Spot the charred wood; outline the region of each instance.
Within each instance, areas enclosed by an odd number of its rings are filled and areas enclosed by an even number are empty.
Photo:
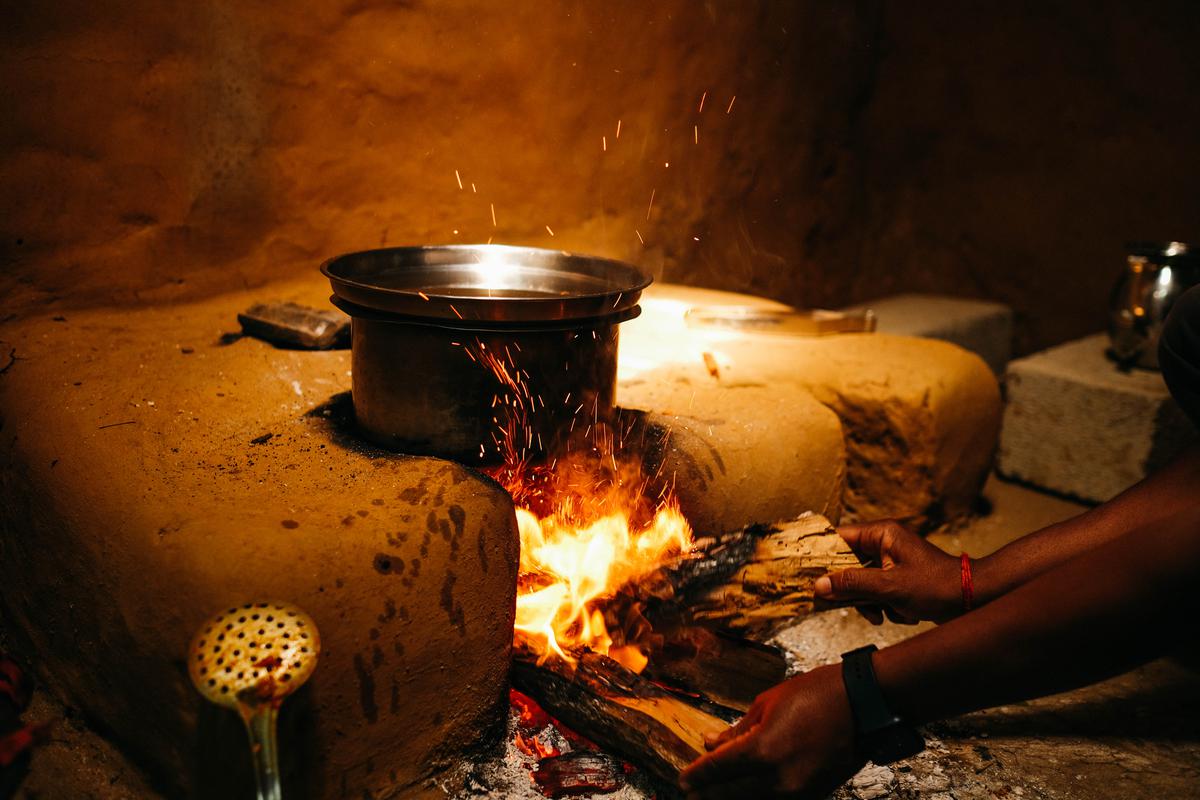
[[[647,615],[657,629],[671,625],[698,625],[719,629],[756,640],[765,640],[782,626],[829,605],[814,598],[813,585],[818,577],[831,572],[862,565],[828,520],[817,514],[806,514],[794,520],[769,526],[755,525],[725,536],[698,540],[690,553],[644,580],[634,589],[649,601]]]
[[[628,670],[610,658],[589,651],[582,654],[574,666],[556,659],[540,665],[528,654],[517,653],[512,674],[515,687],[533,698],[553,716],[606,749],[628,760],[669,785],[674,785],[681,769],[705,752],[704,736],[722,731],[739,715],[737,711],[717,705],[701,697],[687,698],[675,694]]]
[[[541,759],[533,775],[534,780],[541,792],[550,798],[613,792],[623,787],[626,783],[625,771],[621,763],[605,753],[586,750],[576,750],[570,752]]]
[[[779,648],[700,627],[687,627],[660,631],[651,650],[645,675],[653,680],[694,691],[721,705],[745,712],[758,695],[782,681],[786,675],[786,660]]]

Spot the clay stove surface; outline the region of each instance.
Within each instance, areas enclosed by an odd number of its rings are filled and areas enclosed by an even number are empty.
[[[192,631],[208,614],[230,602],[275,597],[296,602],[315,616],[326,646],[305,703],[313,715],[303,738],[282,754],[311,770],[310,789],[319,796],[437,789],[429,778],[481,741],[504,698],[516,552],[511,501],[495,484],[458,465],[435,459],[397,457],[363,447],[337,422],[349,384],[349,353],[284,351],[251,339],[231,341],[237,311],[272,298],[323,305],[329,288],[316,277],[180,306],[66,312],[26,311],[0,329],[8,356],[0,365],[0,414],[3,418],[3,559],[0,564],[5,626],[17,651],[31,655],[44,682],[170,788],[189,784],[196,769],[195,736],[219,722],[206,712],[178,665]],[[863,515],[954,516],[967,510],[990,462],[1000,410],[995,380],[979,358],[944,343],[884,336],[846,336],[791,342],[736,338],[704,342],[681,326],[686,305],[763,302],[737,295],[661,286],[646,295],[647,313],[623,331],[622,354],[650,355],[653,368],[625,359],[618,402],[643,412],[656,434],[649,457],[675,480],[682,506],[698,529],[713,532],[817,509],[835,520],[844,508]]]

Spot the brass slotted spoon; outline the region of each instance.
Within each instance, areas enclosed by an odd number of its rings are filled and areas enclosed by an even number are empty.
[[[276,729],[278,710],[284,699],[308,680],[317,663],[320,647],[319,635],[315,623],[305,612],[293,605],[276,602],[261,602],[232,607],[208,619],[193,638],[188,657],[189,674],[194,685],[208,701],[238,711],[247,729],[255,769],[259,800],[281,800]]]

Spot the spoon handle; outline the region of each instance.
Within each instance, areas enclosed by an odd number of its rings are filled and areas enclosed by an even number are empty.
[[[252,709],[243,709],[243,719],[245,723],[251,747],[258,791],[258,800],[282,800],[282,795],[279,776],[277,741],[276,731],[278,710],[274,703],[261,703]]]

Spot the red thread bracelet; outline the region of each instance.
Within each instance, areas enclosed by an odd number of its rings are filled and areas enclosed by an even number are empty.
[[[969,611],[973,608],[974,602],[974,590],[972,573],[970,559],[967,553],[963,552],[961,555],[961,590],[963,607],[965,611]]]

